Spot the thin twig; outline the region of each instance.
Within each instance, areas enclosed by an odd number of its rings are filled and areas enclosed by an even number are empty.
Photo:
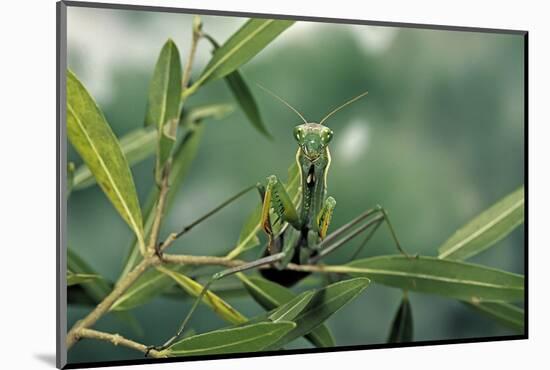
[[[85,328],[80,330],[76,335],[80,338],[84,338],[95,339],[109,342],[116,346],[121,345],[147,354],[148,347],[142,344],[125,338],[118,334],[112,334],[90,329]],[[163,358],[168,357],[161,352],[152,349],[148,351],[148,356],[155,358]]]
[[[175,264],[192,265],[205,265],[231,267],[236,267],[248,263],[248,261],[240,260],[233,260],[226,257],[203,256],[183,255],[163,254],[161,258],[162,262]],[[311,265],[305,264],[301,265],[299,264],[289,263],[285,269],[289,270],[305,272],[334,273],[364,272],[365,269],[354,268],[349,266],[323,265],[319,264]],[[259,269],[268,269],[273,268],[271,265],[258,266]]]
[[[198,43],[202,35],[201,30],[202,25],[201,25],[199,16],[195,16],[193,20],[192,42],[187,62],[185,68],[183,72],[182,83],[182,91],[185,91],[188,87],[190,80],[192,67],[196,52]]]
[[[194,221],[188,225],[184,226],[180,232],[176,233],[172,233],[162,242],[158,248],[160,252],[164,251],[168,247],[177,239],[187,233],[191,230],[196,226],[215,214],[237,199],[256,187],[256,185],[252,185],[244,189],[205,214]]]
[[[75,323],[74,325],[67,334],[66,341],[67,349],[71,347],[78,339],[77,332],[82,329],[90,327],[96,323],[110,308],[114,303],[138,278],[144,272],[151,266],[159,262],[158,256],[144,258],[139,264],[122,279],[118,283],[110,293],[83,319]]]
[[[162,254],[161,258],[162,262],[175,264],[194,265],[210,265],[217,266],[234,267],[239,266],[247,262],[246,261],[238,260],[232,260],[225,257],[205,256],[182,255],[166,254]]]
[[[169,182],[169,178],[171,170],[171,160],[169,160],[164,169],[160,187],[160,190],[157,204],[148,245],[146,250],[150,253],[154,252],[158,252],[157,247],[158,238],[166,204],[166,200],[168,193],[170,189]]]

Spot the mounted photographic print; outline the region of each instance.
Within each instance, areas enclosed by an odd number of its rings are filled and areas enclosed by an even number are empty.
[[[57,365],[62,368],[167,362],[527,338],[526,293],[527,254],[525,208],[527,32],[334,19],[106,4],[58,2],[58,344]]]

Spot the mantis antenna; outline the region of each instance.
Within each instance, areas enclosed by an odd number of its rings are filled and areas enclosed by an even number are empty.
[[[358,95],[339,106],[327,114],[327,115],[318,123],[322,125],[328,118],[341,109],[354,102],[367,95],[368,93],[368,91],[366,91]]]
[[[303,122],[307,124],[308,123],[307,121],[300,112],[290,105],[290,104],[280,97],[273,92],[261,85],[257,83],[255,84],[266,92],[274,97],[280,101],[296,113],[303,121]]]

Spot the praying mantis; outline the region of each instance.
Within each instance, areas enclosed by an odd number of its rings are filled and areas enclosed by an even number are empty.
[[[382,223],[386,223],[394,243],[400,253],[408,257],[415,258],[405,252],[388,217],[387,211],[380,205],[368,209],[330,234],[328,230],[336,204],[335,198],[327,195],[327,176],[331,161],[329,146],[334,134],[332,129],[322,124],[330,117],[343,108],[367,95],[367,92],[363,92],[335,108],[317,123],[307,121],[301,113],[286,101],[263,86],[258,86],[280,101],[298,115],[303,122],[294,128],[293,135],[298,145],[295,160],[299,170],[300,178],[299,198],[300,202],[297,207],[282,183],[276,175],[267,176],[266,186],[260,183],[237,194],[200,219],[202,221],[238,198],[249,190],[256,188],[262,200],[261,219],[260,224],[268,239],[263,256],[256,260],[218,272],[206,283],[181,324],[177,333],[161,346],[149,346],[146,356],[150,350],[162,351],[180,338],[195,310],[213,282],[230,275],[260,267],[272,266],[272,269],[260,269],[264,277],[287,286],[292,285],[309,273],[285,270],[288,263],[305,264],[314,264],[323,258],[363,233],[369,231],[353,255],[352,260],[361,251]]]

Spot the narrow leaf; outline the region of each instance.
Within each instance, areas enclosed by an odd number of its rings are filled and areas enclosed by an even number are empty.
[[[390,332],[387,341],[389,343],[402,343],[411,342],[413,339],[413,322],[411,306],[407,296],[405,294],[393,320]]]
[[[272,136],[269,132],[264,122],[261,117],[259,109],[252,93],[242,75],[236,70],[225,77],[225,80],[238,103],[248,119],[258,131],[268,138],[272,139]]]
[[[263,49],[281,33],[293,24],[295,21],[266,19],[252,19],[248,21],[217,50],[197,81],[194,85],[199,86],[207,82],[222,78],[234,71],[247,62]]]
[[[508,327],[516,330],[519,332],[524,332],[524,325],[525,321],[524,314],[524,310],[514,305],[503,302],[463,302],[468,306],[497,321]]]
[[[192,164],[198,152],[204,129],[204,125],[199,123],[192,126],[184,137],[181,143],[174,153],[170,176],[170,183],[173,190],[168,193],[167,200],[167,206],[166,213],[170,210],[178,193],[182,186],[188,174]]]
[[[121,149],[130,166],[133,166],[152,156],[155,152],[157,143],[157,134],[156,127],[150,126],[134,129],[119,139]],[[190,126],[202,120],[212,118],[218,120],[223,118],[233,111],[232,105],[226,104],[213,104],[211,105],[202,105],[191,108],[183,113],[179,126]],[[74,171],[74,186],[72,190],[81,190],[95,184],[95,179],[87,166],[83,164]]]
[[[168,276],[155,269],[150,269],[140,276],[132,286],[119,298],[115,302],[110,309],[112,311],[124,311],[129,310],[147,303],[151,301],[156,297],[162,294],[176,283]],[[186,271],[181,266],[177,268],[178,272]]]
[[[287,181],[285,185],[285,188],[288,194],[291,198],[296,207],[298,203],[300,192],[301,182],[300,184],[301,177],[299,168],[295,160],[288,169],[287,172]]]
[[[234,107],[230,104],[219,103],[221,104],[200,105],[189,109],[184,109],[182,115],[182,122],[186,125],[196,124],[209,119],[221,120],[234,111]]]
[[[144,248],[142,218],[134,182],[128,164],[120,148],[118,141],[104,117],[98,106],[82,84],[72,72],[68,70],[67,75],[67,127],[69,140],[89,167],[100,186],[111,202],[136,235],[140,243]]]
[[[165,351],[168,356],[191,356],[215,354],[240,353],[247,353],[263,350],[279,339],[294,328],[295,324],[291,322],[264,322],[243,326],[217,330],[203,334],[196,335],[182,340],[174,344]]]
[[[83,285],[83,288],[92,301],[96,302],[100,302],[112,289],[111,285],[104,279],[98,279],[89,282]],[[71,248],[67,248],[67,269],[76,274],[83,274],[98,275],[95,270],[91,267]]]
[[[71,271],[67,271],[67,286],[71,286],[89,282],[95,280],[102,278],[98,275],[94,274],[83,274],[75,273]]]
[[[67,165],[67,185],[66,183],[67,197],[68,197],[73,189],[75,181],[74,176],[75,178],[75,166],[74,162],[68,162]]]
[[[247,250],[254,248],[260,244],[260,240],[257,234],[260,230],[261,212],[261,204],[258,204],[247,218],[240,233],[239,238],[235,246],[231,252],[227,256],[227,258],[232,259],[236,257]]]
[[[211,285],[210,290],[221,298],[225,300],[236,298],[245,298],[249,297],[248,291],[244,288],[240,282],[228,281],[230,279],[224,279],[217,281]],[[181,295],[181,288],[178,286],[173,286],[165,291],[162,296],[176,300],[187,301],[191,300],[194,298],[186,294]]]
[[[523,223],[524,217],[524,188],[522,187],[508,195],[476,217],[471,221],[457,231],[439,248],[439,258],[462,260],[469,258],[487,249],[506,236],[518,226]]]
[[[203,303],[212,308],[215,313],[223,319],[231,323],[236,324],[243,323],[247,321],[245,317],[226,302],[215,294],[208,290],[202,299]],[[189,294],[197,298],[203,289],[203,286],[197,282],[181,273],[162,267],[157,267],[157,269],[171,278],[175,281]]]
[[[295,339],[305,335],[309,333],[328,319],[333,314],[350,302],[362,292],[369,285],[369,280],[365,278],[356,278],[338,282],[330,285],[316,292],[309,303],[292,321],[296,323],[296,327],[270,346],[269,349],[278,349]]]
[[[403,289],[441,295],[468,301],[519,301],[524,299],[524,278],[520,275],[475,264],[446,260],[430,257],[421,257],[413,258],[402,256],[382,256],[378,257],[356,260],[344,266],[327,266],[327,271],[347,273],[353,276],[366,276],[378,283]]]
[[[67,292],[67,299],[68,303],[84,304],[86,305],[95,306],[103,300],[113,289],[112,283],[103,278],[95,279],[79,285],[68,287]],[[100,275],[88,264],[71,248],[67,248],[67,269],[75,273],[82,274]],[[117,312],[115,316],[121,321],[127,324],[138,335],[143,335],[143,330],[140,324],[134,316],[127,312]]]
[[[265,125],[262,119],[256,102],[246,82],[238,70],[237,69],[225,76],[225,80],[237,102],[247,117],[254,127],[268,138],[272,138]],[[218,43],[211,37],[206,37],[211,43],[214,49],[213,48],[214,53],[219,47]]]
[[[271,310],[287,303],[297,296],[289,289],[278,284],[258,276],[248,276],[239,272],[237,276],[241,281],[250,294],[261,306],[267,310]],[[335,346],[334,338],[326,325],[322,324],[305,336],[305,338],[317,347],[331,347]]]
[[[139,128],[132,131],[120,138],[120,147],[130,166],[134,165],[151,156],[155,151],[156,146],[157,134],[153,127],[148,127],[144,128]],[[86,164],[83,164],[75,170],[74,177],[74,185],[73,190],[79,190],[84,189],[96,183],[95,179],[90,170]]]
[[[178,48],[170,38],[163,46],[157,60],[149,88],[148,103],[145,124],[157,126],[157,131],[160,131],[162,127],[167,121],[178,117],[181,91],[181,78],[182,70]]]
[[[282,305],[270,315],[269,314],[269,319],[274,322],[283,321],[292,321],[300,313],[301,313],[314,296],[314,291],[306,291],[297,296],[286,303]]]
[[[156,125],[158,134],[157,149],[157,157],[155,171],[157,182],[161,182],[162,171],[176,141],[176,133],[179,115],[182,86],[182,70],[178,48],[170,38],[162,48],[155,67],[149,90],[148,107],[146,118],[146,125]]]

